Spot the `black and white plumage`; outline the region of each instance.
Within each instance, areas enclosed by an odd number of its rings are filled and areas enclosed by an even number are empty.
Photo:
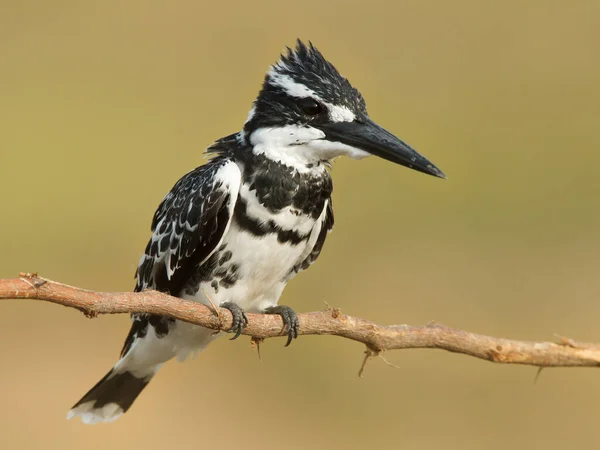
[[[285,285],[299,272],[309,267],[318,257],[334,221],[331,198],[332,182],[328,169],[330,160],[343,154],[357,159],[373,154],[419,171],[442,177],[442,172],[406,144],[370,120],[362,96],[315,47],[298,41],[297,48],[289,50],[267,73],[261,90],[241,132],[219,140],[206,151],[213,156],[208,163],[191,171],[178,181],[159,206],[152,223],[152,236],[138,265],[135,290],[153,289],[206,304],[213,302],[232,310],[236,338],[245,324],[245,311],[280,314],[289,331],[288,344],[297,334],[297,319],[292,309],[277,304]],[[133,323],[117,363],[69,412],[68,418],[78,416],[86,423],[113,421],[126,411],[163,363],[175,357],[181,360],[200,350],[217,337],[212,330],[158,316],[144,314],[131,316]]]

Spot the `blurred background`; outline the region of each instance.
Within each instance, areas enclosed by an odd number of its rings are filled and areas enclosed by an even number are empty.
[[[553,340],[555,333],[583,340],[600,342],[600,212],[597,205],[600,194],[600,2],[358,1],[112,1],[26,1],[1,3],[0,30],[0,276],[11,277],[24,270],[92,290],[121,291],[132,290],[134,269],[149,237],[150,221],[158,203],[181,175],[204,162],[203,150],[214,140],[240,129],[269,65],[298,37],[312,41],[366,97],[372,118],[417,148],[450,176],[445,182],[373,158],[359,162],[340,159],[333,167],[336,226],[317,264],[290,283],[281,301],[300,311],[322,310],[326,302],[352,314],[386,324],[438,322],[476,332],[521,339]],[[218,341],[192,362],[167,364],[125,416],[115,423],[90,427],[64,419],[67,411],[115,362],[130,323],[126,315],[87,319],[74,310],[34,301],[3,301],[0,316],[0,449],[81,449],[182,448],[395,449],[597,448],[600,372],[589,369],[545,370],[535,385],[536,368],[498,365],[434,350],[390,352],[385,357],[401,368],[394,370],[375,358],[361,380],[357,376],[364,347],[358,343],[331,337],[303,337],[284,350],[282,338],[265,342],[260,363],[247,338]]]

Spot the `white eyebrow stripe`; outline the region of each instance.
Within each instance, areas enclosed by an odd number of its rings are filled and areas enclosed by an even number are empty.
[[[349,108],[345,106],[335,105],[325,103],[329,110],[329,116],[332,121],[337,122],[351,122],[356,119],[355,115]]]
[[[289,75],[285,75],[278,72],[273,67],[268,71],[269,84],[280,87],[290,96],[298,98],[312,97],[321,101],[323,100],[313,91],[302,84],[294,81]]]
[[[312,97],[327,107],[330,119],[335,122],[350,122],[355,120],[355,115],[347,106],[335,105],[325,101],[315,92],[304,85],[293,80],[293,78],[288,75],[282,74],[278,72],[276,67],[272,66],[268,73],[268,83],[281,88],[289,95],[293,97],[300,98]]]

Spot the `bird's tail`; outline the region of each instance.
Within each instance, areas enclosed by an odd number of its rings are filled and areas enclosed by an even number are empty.
[[[92,424],[100,422],[110,422],[119,418],[123,413],[127,411],[134,401],[149,382],[161,365],[159,364],[149,368],[141,373],[139,371],[133,372],[126,370],[120,370],[118,363],[68,411],[67,418],[80,417],[85,424]]]
[[[185,323],[177,323],[166,333],[156,334],[155,327],[150,324],[135,320],[130,334],[126,341],[122,357],[117,363],[99,382],[74,405],[68,413],[67,418],[80,417],[84,423],[110,422],[115,420],[128,410],[134,401],[156,373],[163,363],[176,356],[183,360],[187,354],[201,350],[210,342],[217,337],[212,330]]]
[[[79,416],[84,423],[91,424],[101,422],[110,422],[115,420],[128,410],[134,401],[154,376],[163,363],[175,356],[174,345],[169,333],[162,337],[157,336],[154,327],[142,320],[135,320],[124,347],[122,357],[112,369],[70,409],[67,415],[67,420]]]

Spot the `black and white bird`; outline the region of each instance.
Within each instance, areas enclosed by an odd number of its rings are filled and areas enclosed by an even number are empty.
[[[181,178],[159,205],[152,222],[152,236],[138,265],[135,291],[154,289],[185,299],[208,304],[212,302],[231,311],[234,321],[231,331],[237,338],[247,323],[245,312],[281,315],[288,332],[287,346],[298,334],[298,318],[290,307],[277,305],[284,287],[296,274],[308,268],[318,257],[334,221],[331,197],[332,181],[328,171],[332,158],[344,155],[357,159],[373,155],[427,174],[446,178],[440,170],[408,145],[372,121],[368,115],[363,97],[312,44],[298,42],[295,49],[290,49],[268,70],[261,90],[241,131],[216,141],[207,151],[212,159]],[[108,422],[117,419],[129,408],[163,363],[175,357],[181,360],[202,349],[217,337],[212,330],[155,315],[135,314],[118,363],[68,412],[68,418],[79,416],[85,423]]]

